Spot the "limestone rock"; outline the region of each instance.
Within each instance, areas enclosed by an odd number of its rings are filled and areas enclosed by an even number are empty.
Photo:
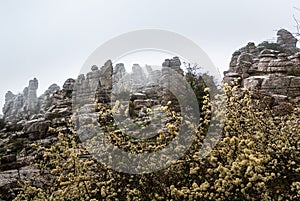
[[[277,43],[289,54],[293,54],[297,52],[299,52],[299,48],[296,47],[297,42],[298,40],[288,31],[284,29],[280,29],[277,33],[278,38],[277,39]]]
[[[48,87],[48,88],[39,98],[40,112],[45,113],[49,108],[52,104],[52,99],[55,93],[59,91],[60,89],[60,87],[56,84],[52,84],[52,85]]]
[[[261,88],[264,91],[266,91],[273,94],[286,95],[287,95],[288,88],[290,83],[290,78],[285,76],[279,75],[271,75],[267,77],[266,76],[266,80],[265,78],[262,83]]]
[[[108,60],[100,70],[100,78],[101,86],[105,88],[106,89],[111,89],[112,87],[112,80],[113,72],[113,68],[111,60]]]
[[[91,68],[91,69],[93,72],[99,70],[99,69],[97,65],[93,65]]]
[[[36,182],[37,181],[41,178],[38,178],[38,174],[39,170],[35,168],[28,166],[27,167],[23,167],[18,170],[17,169],[5,171],[0,173],[0,185],[1,199],[8,200],[13,200],[15,197],[14,189],[20,186],[17,185],[20,178],[22,182],[23,180],[24,182],[25,178],[36,178]],[[2,194],[2,192],[6,192],[4,193]]]
[[[181,63],[180,58],[175,56],[171,59],[167,59],[163,62],[162,67],[162,74],[163,76],[167,73],[169,68],[177,72],[182,75],[183,75],[183,72],[181,68],[180,69]]]
[[[251,90],[257,90],[261,88],[262,81],[263,81],[265,77],[263,76],[253,76],[251,77],[250,77],[244,80],[243,82],[244,82],[243,84],[245,88],[247,88]]]
[[[55,92],[61,89],[60,88],[57,84],[53,83],[55,84],[50,85],[46,91],[45,90],[44,94],[50,94]]]
[[[92,66],[91,71],[84,75],[83,74],[79,75],[77,79],[73,85],[73,95],[72,100],[74,109],[86,104],[91,104],[97,102],[110,102],[110,94],[112,89],[113,81],[112,76],[113,78],[113,68],[111,60],[108,60],[99,70],[97,66]]]
[[[235,82],[239,80],[240,80],[241,76],[239,73],[231,72],[226,72],[224,77],[223,79],[223,83],[226,83],[231,86],[234,85]]]
[[[132,72],[131,77],[134,87],[135,88],[137,88],[146,84],[146,76],[142,68],[139,64],[133,64],[132,68]]]
[[[284,29],[280,29],[277,33],[278,36],[277,41],[278,44],[288,48],[290,47],[294,48],[296,47],[297,39],[288,31]]]
[[[116,65],[113,72],[113,82],[116,83],[120,81],[126,74],[126,72],[125,67],[123,63],[120,63],[116,64]]]
[[[157,85],[159,82],[160,76],[161,78],[161,71],[159,70],[153,70],[151,66],[150,65],[146,65],[146,69],[148,74],[147,83],[147,85]]]
[[[68,79],[67,79],[63,85],[63,90],[67,92],[72,92],[73,90],[74,85],[75,81],[74,79],[70,78]]]
[[[242,81],[237,83],[239,87],[244,87],[254,91],[259,94],[263,94],[264,97],[260,97],[259,99],[266,98],[271,100],[267,106],[273,108],[275,113],[281,115],[288,114],[290,106],[289,103],[291,102],[295,103],[300,101],[300,73],[300,49],[296,47],[297,39],[289,32],[283,29],[280,29],[277,34],[278,36],[277,43],[283,49],[280,51],[268,49],[264,47],[255,47],[254,43],[249,43],[244,47],[235,52],[232,56],[228,71],[224,72],[223,82],[228,84],[237,85],[232,81],[238,77]]]
[[[239,50],[235,51],[232,56],[229,67],[229,72],[241,73],[243,68],[244,67],[240,65],[246,63],[246,64],[248,67],[250,62],[252,65],[254,57],[258,56],[259,52],[258,48],[256,47],[254,43],[250,42],[247,45]]]
[[[25,87],[22,93],[15,95],[10,91],[7,92],[5,96],[5,104],[3,108],[4,119],[11,120],[17,121],[25,117],[28,117],[38,112],[39,108],[39,102],[37,97],[38,81],[35,77],[34,79],[29,81],[29,83],[28,87]]]

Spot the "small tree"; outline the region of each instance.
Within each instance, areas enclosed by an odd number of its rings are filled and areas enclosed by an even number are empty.
[[[300,36],[300,21],[298,17],[297,17],[294,13],[293,18],[296,24],[295,27],[296,27],[296,31],[295,36],[298,37]],[[300,9],[296,7],[293,8],[298,12],[300,12]]]
[[[278,51],[282,53],[286,52],[285,51],[284,48],[281,47],[278,43],[274,43],[266,41],[263,41],[263,42],[258,45],[258,46],[262,46],[266,48],[267,49]]]
[[[195,94],[199,104],[199,108],[202,108],[202,104],[204,99],[204,97],[207,93],[203,90],[208,87],[210,88],[210,93],[215,95],[218,90],[217,86],[215,83],[214,77],[206,73],[202,73],[201,71],[201,67],[197,64],[188,63],[184,62],[185,68],[186,74],[185,72],[185,77],[188,83],[189,83]]]
[[[101,192],[100,192],[102,185],[98,182],[100,177],[101,171],[96,172],[95,170],[99,168],[92,157],[84,157],[87,153],[78,143],[75,135],[58,133],[58,141],[49,148],[42,147],[32,143],[32,147],[37,149],[39,155],[35,165],[40,170],[39,177],[43,178],[39,186],[35,185],[34,180],[30,181],[26,181],[22,184],[23,186],[18,195],[14,200],[16,201],[23,200],[79,200],[91,200],[96,197],[101,198]]]

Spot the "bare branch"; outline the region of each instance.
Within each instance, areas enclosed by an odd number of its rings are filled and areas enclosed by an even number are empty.
[[[294,14],[293,17],[293,18],[296,24],[296,26],[295,26],[297,30],[297,31],[296,35],[299,36],[300,34],[300,24],[298,20],[295,16]]]
[[[300,11],[300,9],[296,7],[293,7],[294,9]]]
[[[295,25],[297,33],[296,31],[295,36],[300,36],[300,23],[299,19],[294,15],[296,14],[293,14],[293,18],[296,24],[297,25]],[[293,8],[298,11],[300,11],[300,8],[294,6]]]

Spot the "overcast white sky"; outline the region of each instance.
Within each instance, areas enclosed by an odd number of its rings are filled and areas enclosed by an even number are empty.
[[[200,46],[208,55],[221,72],[227,69],[232,53],[250,41],[258,43],[267,39],[271,39],[277,35],[274,30],[285,28],[291,31],[295,31],[293,13],[300,18],[300,11],[296,11],[293,7],[300,7],[300,0],[218,0],[119,0],[9,0],[0,0],[0,23],[1,27],[0,34],[0,106],[4,105],[4,95],[8,89],[16,93],[22,91],[30,79],[37,77],[39,81],[39,94],[46,90],[53,82],[61,86],[66,79],[70,77],[76,78],[85,60],[96,48],[106,41],[116,36],[130,31],[148,28],[163,29],[178,33],[192,40]]]

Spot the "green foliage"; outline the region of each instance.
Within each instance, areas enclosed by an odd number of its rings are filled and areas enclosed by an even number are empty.
[[[263,42],[258,45],[258,46],[262,46],[266,48],[267,49],[278,51],[282,53],[285,53],[284,47],[283,49],[279,44],[266,41],[263,41]]]
[[[204,98],[207,94],[204,90],[208,87],[210,89],[210,93],[215,95],[218,90],[216,85],[214,82],[214,77],[205,73],[202,73],[200,72],[201,68],[199,65],[195,64],[187,63],[185,63],[184,62],[186,71],[185,78],[190,85],[193,90],[195,94],[199,104],[199,108],[201,109]]]
[[[288,71],[287,74],[291,76],[300,76],[300,69],[292,69]]]
[[[12,153],[18,154],[20,152],[24,149],[24,140],[16,139],[14,139],[12,143],[11,149]]]
[[[0,130],[4,128],[5,127],[5,123],[4,119],[0,118]]]

